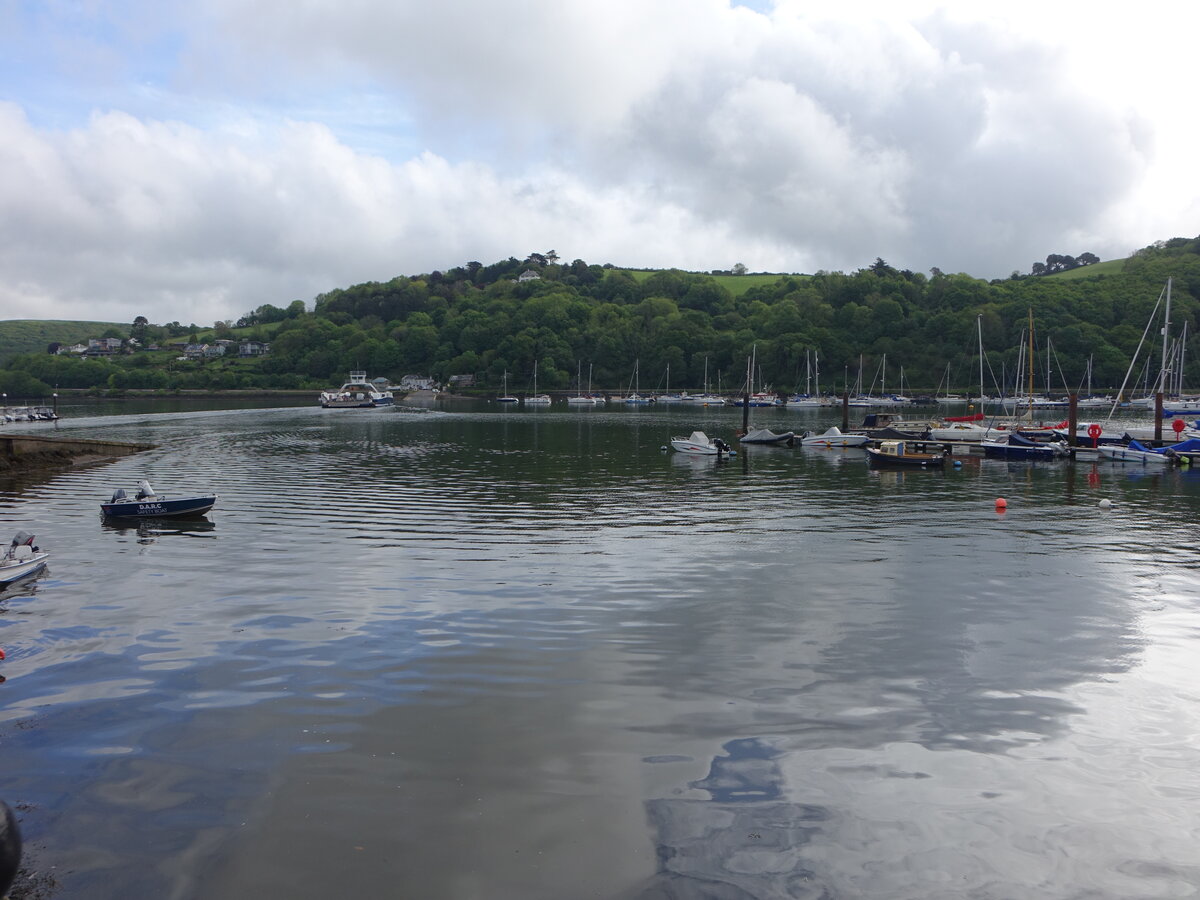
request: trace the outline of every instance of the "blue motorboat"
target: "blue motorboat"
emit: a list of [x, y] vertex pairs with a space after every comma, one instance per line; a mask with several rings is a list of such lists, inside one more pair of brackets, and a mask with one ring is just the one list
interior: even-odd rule
[[1004, 440], [996, 441], [982, 440], [981, 445], [986, 457], [997, 458], [1027, 460], [1052, 460], [1066, 457], [1069, 451], [1064, 443], [1058, 441], [1042, 442], [1032, 440], [1016, 432], [1011, 432]]
[[102, 513], [105, 517], [116, 518], [154, 518], [200, 516], [208, 512], [213, 506], [217, 498], [216, 494], [201, 495], [179, 498], [170, 498], [156, 493], [148, 481], [139, 481], [138, 489], [134, 497], [130, 498], [124, 489], [117, 489], [109, 502], [101, 504]]

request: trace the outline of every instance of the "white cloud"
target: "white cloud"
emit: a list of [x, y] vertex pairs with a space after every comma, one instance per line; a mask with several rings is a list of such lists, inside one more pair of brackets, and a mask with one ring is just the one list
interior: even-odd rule
[[[882, 255], [895, 265], [1002, 275], [1053, 252], [1120, 254], [1155, 239], [1193, 232], [1198, 203], [1186, 157], [1196, 135], [1163, 85], [1187, 84], [1170, 52], [1154, 56], [1147, 37], [1069, 4], [1034, 18], [1027, 2], [979, 16], [972, 7], [900, 3], [823, 6], [782, 0], [763, 14], [717, 0], [622, 0], [570, 3], [528, 0], [423, 4], [354, 0], [245, 4], [219, 0], [141, 17], [132, 0], [94, 33], [76, 26], [65, 43], [47, 41], [45, 71], [27, 72], [13, 101], [0, 109], [0, 314], [128, 319], [135, 315], [206, 322], [352, 283], [549, 249], [595, 262], [714, 268], [741, 261], [755, 269], [856, 268]], [[10, 11], [10, 47], [54, 31], [53, 15], [35, 27]], [[90, 117], [52, 129], [71, 115], [56, 102], [73, 91], [95, 105]], [[1115, 67], [1108, 52], [1115, 27], [1129, 65]], [[84, 48], [71, 65], [54, 66], [56, 47]], [[1132, 60], [1140, 47], [1152, 83], [1143, 83]], [[123, 13], [137, 29], [111, 28]]]

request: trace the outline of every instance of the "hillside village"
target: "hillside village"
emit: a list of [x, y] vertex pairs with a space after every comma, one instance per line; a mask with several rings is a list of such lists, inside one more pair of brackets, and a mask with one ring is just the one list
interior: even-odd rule
[[90, 358], [100, 358], [131, 354], [142, 351], [178, 350], [181, 354], [177, 360], [200, 360], [232, 356], [243, 358], [258, 358], [268, 355], [270, 347], [269, 343], [253, 340], [241, 340], [219, 339], [207, 343], [181, 342], [170, 342], [163, 344], [151, 343], [144, 346], [135, 338], [89, 338], [86, 344], [80, 343], [69, 346], [59, 346], [53, 351], [57, 355]]

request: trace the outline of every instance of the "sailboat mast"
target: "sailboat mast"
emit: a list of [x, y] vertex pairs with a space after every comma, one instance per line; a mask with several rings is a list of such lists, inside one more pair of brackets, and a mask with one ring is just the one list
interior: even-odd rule
[[[977, 326], [979, 350], [979, 356], [980, 386], [981, 390], [980, 395], [980, 411], [982, 412], [983, 408], [984, 384], [984, 361], [982, 341], [982, 328], [981, 323], [982, 317], [980, 313], [977, 317]], [[947, 384], [948, 389], [950, 384]]]
[[1179, 357], [1179, 371], [1177, 377], [1177, 388], [1176, 392], [1179, 397], [1183, 397], [1184, 385], [1184, 368], [1186, 349], [1187, 329], [1188, 323], [1185, 318], [1180, 344]]
[[1029, 308], [1029, 342], [1028, 365], [1028, 391], [1027, 398], [1029, 417], [1032, 418], [1033, 389], [1034, 381], [1034, 336], [1032, 310], [1033, 309]]
[[1169, 370], [1168, 349], [1170, 322], [1172, 280], [1170, 276], [1167, 283], [1164, 324], [1162, 331], [1163, 336], [1162, 351], [1162, 370], [1160, 376], [1160, 391], [1167, 392], [1167, 379]]

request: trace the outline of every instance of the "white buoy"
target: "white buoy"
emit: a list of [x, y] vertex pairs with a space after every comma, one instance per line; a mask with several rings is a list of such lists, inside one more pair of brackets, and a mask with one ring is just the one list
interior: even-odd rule
[[1102, 509], [1110, 509], [1113, 505], [1110, 499], [1105, 498], [1105, 499], [1100, 500], [1098, 505]]

